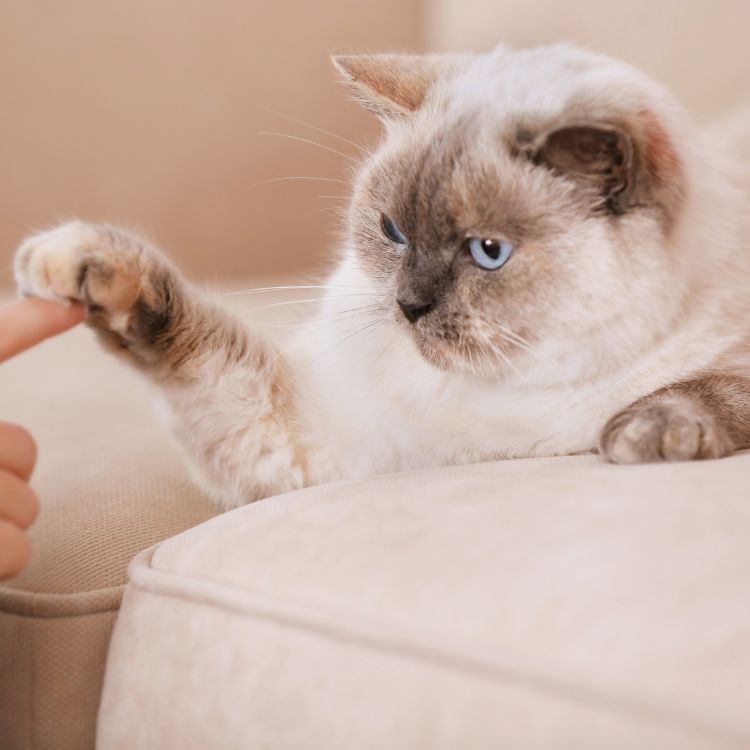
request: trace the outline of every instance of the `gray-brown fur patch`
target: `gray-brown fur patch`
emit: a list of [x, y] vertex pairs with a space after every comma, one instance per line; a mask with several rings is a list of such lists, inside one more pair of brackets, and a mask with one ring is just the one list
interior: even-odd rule
[[607, 423], [600, 438], [600, 452], [613, 462], [627, 463], [718, 458], [750, 446], [750, 381], [739, 377], [719, 375], [709, 375], [664, 388], [642, 399], [618, 414]]

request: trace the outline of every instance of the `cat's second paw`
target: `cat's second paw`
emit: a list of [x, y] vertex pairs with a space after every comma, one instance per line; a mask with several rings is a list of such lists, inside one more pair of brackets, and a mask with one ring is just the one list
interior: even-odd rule
[[655, 401], [639, 403], [612, 417], [602, 431], [600, 439], [600, 451], [610, 462], [622, 464], [718, 458], [729, 454], [735, 449], [727, 431], [703, 405], [688, 398], [667, 398]]

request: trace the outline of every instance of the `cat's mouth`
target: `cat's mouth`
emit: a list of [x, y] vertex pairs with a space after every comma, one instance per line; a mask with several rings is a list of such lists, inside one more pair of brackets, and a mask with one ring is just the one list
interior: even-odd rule
[[396, 298], [395, 314], [399, 324], [411, 338], [423, 359], [433, 366], [444, 371], [494, 378], [505, 376], [511, 370], [517, 371], [512, 360], [517, 353], [514, 346], [509, 346], [507, 341], [499, 342], [487, 341], [474, 330], [473, 322], [463, 311], [452, 309], [450, 305], [440, 304], [440, 300], [402, 296]]
[[454, 373], [461, 373], [495, 379], [504, 377], [513, 372], [518, 375], [517, 356], [524, 348], [512, 342], [488, 342], [477, 336], [456, 321], [442, 319], [438, 314], [426, 314], [419, 321], [408, 325], [408, 331], [421, 356], [430, 364], [439, 369]]
[[472, 361], [476, 361], [476, 354], [472, 352], [474, 348], [473, 342], [468, 340], [461, 333], [457, 325], [440, 320], [436, 312], [425, 313], [419, 320], [408, 324], [408, 331], [422, 357], [430, 364], [440, 369], [452, 372], [475, 372], [475, 368], [471, 366]]

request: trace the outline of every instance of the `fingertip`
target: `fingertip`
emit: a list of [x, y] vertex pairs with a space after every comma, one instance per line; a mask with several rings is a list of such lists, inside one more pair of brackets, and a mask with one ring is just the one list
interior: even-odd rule
[[47, 325], [47, 335], [55, 335], [71, 328], [85, 320], [86, 312], [84, 306], [79, 302], [71, 300], [60, 301], [37, 298], [30, 298], [26, 301], [33, 305], [41, 325]]
[[82, 322], [87, 314], [79, 302], [60, 302], [31, 297], [26, 298], [0, 307], [0, 330], [4, 335], [0, 339], [0, 362], [5, 360], [37, 344], [50, 337], [64, 332]]
[[83, 321], [86, 316], [86, 311], [84, 307], [80, 302], [70, 300], [65, 304], [63, 306], [67, 319], [70, 323], [71, 327]]
[[69, 321], [73, 324], [81, 321], [85, 316], [85, 309], [81, 303], [77, 301], [68, 299], [64, 300], [53, 300], [38, 298], [28, 298], [36, 307], [46, 315], [53, 317], [60, 322]]

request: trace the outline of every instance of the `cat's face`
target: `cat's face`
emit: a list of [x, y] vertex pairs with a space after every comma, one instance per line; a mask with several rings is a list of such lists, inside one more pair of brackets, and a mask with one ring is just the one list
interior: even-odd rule
[[349, 216], [350, 243], [364, 271], [387, 302], [388, 312], [429, 362], [441, 368], [496, 377], [534, 361], [551, 341], [583, 350], [594, 341], [632, 337], [634, 326], [646, 327], [663, 297], [669, 273], [669, 242], [684, 201], [684, 176], [679, 154], [660, 111], [662, 92], [625, 66], [568, 47], [520, 53], [502, 50], [477, 58], [407, 58], [387, 56], [345, 58], [338, 61], [360, 95], [386, 122], [385, 141], [358, 176]]

